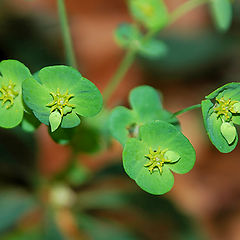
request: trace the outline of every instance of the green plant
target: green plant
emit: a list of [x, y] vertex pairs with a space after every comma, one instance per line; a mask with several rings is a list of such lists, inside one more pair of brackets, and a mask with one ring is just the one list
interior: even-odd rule
[[[180, 174], [185, 174], [193, 168], [196, 158], [195, 151], [188, 139], [183, 135], [177, 116], [193, 109], [202, 108], [203, 121], [208, 135], [212, 143], [220, 152], [225, 153], [231, 152], [237, 145], [238, 137], [235, 125], [240, 125], [240, 84], [236, 82], [227, 84], [210, 93], [201, 103], [173, 113], [164, 109], [162, 102], [163, 98], [162, 94], [152, 87], [145, 85], [134, 88], [129, 95], [130, 110], [122, 105], [109, 110], [107, 103], [111, 95], [116, 89], [137, 55], [152, 59], [162, 57], [168, 54], [168, 46], [163, 40], [159, 40], [156, 36], [159, 32], [173, 23], [186, 13], [194, 8], [203, 4], [208, 4], [212, 14], [217, 29], [224, 32], [230, 27], [232, 16], [232, 7], [229, 0], [189, 0], [170, 14], [163, 0], [128, 0], [128, 7], [133, 19], [133, 23], [124, 23], [118, 26], [114, 35], [119, 46], [126, 50], [126, 54], [115, 74], [103, 92], [103, 96], [94, 84], [82, 76], [78, 71], [68, 27], [64, 4], [64, 0], [58, 0], [59, 13], [64, 39], [67, 61], [70, 66], [59, 65], [46, 67], [33, 74], [30, 73], [29, 69], [17, 60], [5, 60], [0, 63], [0, 126], [4, 128], [14, 128], [19, 125], [24, 131], [34, 132], [41, 123], [49, 126], [49, 133], [53, 140], [60, 144], [68, 144], [72, 151], [71, 162], [68, 168], [55, 179], [56, 183], [66, 180], [76, 185], [88, 180], [88, 170], [76, 163], [76, 155], [80, 152], [91, 153], [107, 149], [111, 141], [111, 136], [120, 142], [123, 148], [123, 166], [127, 174], [145, 191], [154, 195], [163, 194], [171, 190], [174, 182], [173, 172]], [[52, 202], [65, 206], [71, 205], [72, 193], [64, 188], [55, 187]], [[56, 201], [59, 196], [67, 196], [65, 201]], [[96, 138], [101, 138], [102, 143], [97, 147]], [[92, 126], [96, 131], [90, 132]]]
[[[130, 94], [130, 103], [133, 110], [122, 107], [115, 107], [109, 117], [110, 130], [112, 135], [124, 146], [123, 155], [124, 168], [130, 177], [136, 180], [139, 186], [149, 193], [156, 194], [161, 194], [170, 190], [173, 184], [173, 178], [168, 168], [179, 173], [186, 173], [194, 166], [195, 156], [192, 146], [182, 134], [177, 117], [180, 113], [202, 106], [203, 116], [206, 129], [212, 143], [222, 152], [230, 152], [235, 148], [238, 140], [236, 129], [233, 124], [240, 124], [240, 83], [231, 83], [220, 88], [208, 95], [202, 103], [182, 110], [176, 113], [171, 113], [164, 109], [161, 102], [161, 98], [156, 90], [149, 86], [143, 86], [133, 89]], [[51, 126], [51, 132], [63, 130], [58, 138], [63, 137], [64, 129], [74, 128], [80, 124], [79, 116], [91, 117], [99, 113], [102, 107], [102, 98], [98, 89], [75, 69], [67, 66], [54, 66], [43, 68], [32, 76], [27, 67], [15, 60], [5, 60], [0, 63], [1, 79], [0, 100], [2, 104], [0, 111], [1, 120], [1, 126], [7, 128], [15, 127], [24, 122], [28, 124], [25, 130], [34, 129], [34, 123], [40, 122]], [[186, 12], [197, 6], [209, 2], [205, 0], [192, 0], [179, 7], [175, 12], [169, 14], [163, 1], [155, 0], [148, 1], [142, 0], [128, 0], [129, 8], [135, 22], [121, 25], [116, 30], [115, 37], [120, 46], [127, 50], [126, 56], [116, 74], [103, 93], [105, 104], [117, 86], [120, 80], [133, 61], [136, 54], [141, 54], [148, 57], [158, 57], [167, 54], [167, 45], [155, 38], [156, 33], [176, 20]], [[227, 30], [231, 21], [231, 3], [227, 0], [210, 1], [210, 6], [216, 24], [220, 30]], [[69, 37], [63, 1], [59, 1], [59, 7], [69, 62], [75, 65], [74, 55]], [[147, 30], [146, 34], [142, 33], [142, 26]]]

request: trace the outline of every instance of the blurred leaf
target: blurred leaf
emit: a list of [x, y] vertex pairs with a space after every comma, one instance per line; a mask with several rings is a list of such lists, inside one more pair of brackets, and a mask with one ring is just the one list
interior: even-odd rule
[[140, 38], [142, 37], [138, 29], [133, 25], [127, 23], [123, 23], [118, 26], [118, 27], [115, 31], [115, 38], [118, 45], [124, 48], [130, 48], [135, 42], [135, 44], [139, 42]]
[[140, 46], [139, 53], [143, 56], [151, 58], [155, 58], [158, 57], [158, 58], [162, 57], [166, 55], [168, 51], [168, 49], [167, 45], [163, 42], [159, 40], [155, 39], [151, 39], [146, 42], [145, 43], [144, 40]]
[[85, 209], [117, 209], [124, 206], [128, 204], [128, 199], [126, 196], [126, 192], [123, 191], [118, 189], [100, 189], [98, 190], [91, 190], [84, 192], [78, 195], [78, 199], [79, 207]]
[[[189, 35], [185, 35], [176, 33], [168, 34], [167, 36], [161, 37], [160, 41], [161, 40], [165, 42], [168, 48], [167, 55], [164, 56], [151, 59], [142, 58], [142, 63], [143, 67], [147, 69], [152, 74], [158, 74], [163, 80], [163, 75], [170, 76], [177, 77], [179, 80], [179, 75], [183, 75], [195, 73], [202, 74], [206, 72], [210, 68], [212, 73], [213, 66], [220, 63], [225, 63], [226, 58], [231, 52], [234, 48], [238, 46], [237, 40], [230, 35], [222, 35], [205, 32], [201, 33], [197, 32], [195, 34]], [[164, 76], [164, 80], [166, 77]]]
[[26, 194], [22, 193], [18, 191], [2, 191], [0, 194], [0, 232], [1, 232], [5, 231], [14, 226], [19, 219], [28, 211], [35, 207], [36, 202], [35, 202], [33, 198]]
[[40, 123], [37, 119], [32, 113], [28, 114], [29, 113], [24, 113], [24, 116], [22, 121], [21, 124], [22, 129], [27, 132], [33, 132], [39, 127]]
[[56, 222], [54, 213], [53, 211], [49, 209], [45, 217], [44, 227], [43, 238], [41, 239], [48, 240], [66, 240], [66, 239], [62, 234]]
[[217, 29], [221, 31], [227, 31], [231, 24], [232, 20], [232, 4], [230, 0], [211, 0], [210, 3], [211, 12]]
[[28, 230], [22, 231], [24, 230], [18, 231], [20, 230], [12, 232], [9, 234], [8, 234], [1, 239], [4, 240], [42, 240], [42, 235], [41, 231], [38, 230], [40, 229], [30, 229], [32, 230]]
[[89, 215], [78, 215], [76, 217], [79, 228], [84, 230], [90, 237], [91, 239], [96, 240], [135, 240], [140, 239], [135, 236], [130, 232], [122, 227], [112, 222], [108, 222], [100, 219], [95, 218]]
[[134, 18], [145, 26], [145, 27], [151, 31], [158, 31], [164, 27], [168, 22], [168, 11], [166, 6], [163, 0], [128, 0], [129, 8], [131, 13]]

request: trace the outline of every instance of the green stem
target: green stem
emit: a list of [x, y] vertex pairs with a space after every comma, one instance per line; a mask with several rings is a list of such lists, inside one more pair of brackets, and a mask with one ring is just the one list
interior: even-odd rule
[[174, 113], [173, 112], [173, 117], [177, 117], [176, 116], [186, 112], [194, 109], [202, 107], [201, 106], [201, 104], [197, 104], [192, 106], [191, 106], [183, 109]]
[[[109, 82], [103, 93], [104, 102], [106, 103], [109, 99], [120, 83], [123, 77], [134, 61], [137, 51], [136, 49], [129, 49], [126, 54], [119, 67], [115, 74]], [[188, 12], [199, 6], [204, 4], [205, 3], [209, 2], [209, 0], [190, 0], [183, 4], [174, 11], [171, 15], [168, 26], [169, 25], [170, 25], [181, 17]], [[146, 41], [153, 37], [157, 32], [155, 31], [149, 31], [144, 37], [143, 41]]]
[[197, 7], [202, 5], [210, 1], [208, 0], [190, 0], [181, 5], [175, 10], [173, 12], [170, 17], [170, 19], [168, 25], [170, 25], [175, 22], [184, 15]]
[[125, 56], [120, 64], [120, 65], [116, 72], [105, 89], [104, 90], [103, 94], [104, 102], [106, 103], [109, 99], [120, 83], [123, 77], [130, 67], [134, 61], [136, 54], [136, 50], [134, 49], [130, 49], [126, 52]]
[[58, 0], [58, 11], [61, 28], [64, 44], [66, 57], [67, 63], [73, 67], [75, 67], [76, 69], [77, 65], [76, 60], [73, 48], [71, 36], [68, 23], [66, 10], [65, 5], [65, 0]]

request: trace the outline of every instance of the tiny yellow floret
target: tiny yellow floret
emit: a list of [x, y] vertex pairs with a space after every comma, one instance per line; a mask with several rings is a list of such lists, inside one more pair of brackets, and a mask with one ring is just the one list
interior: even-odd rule
[[158, 168], [159, 171], [162, 176], [163, 168], [162, 170], [164, 163], [171, 163], [172, 161], [168, 159], [164, 156], [168, 149], [161, 150], [161, 149], [159, 146], [157, 150], [153, 150], [151, 146], [149, 149], [149, 154], [145, 155], [145, 156], [149, 161], [143, 166], [147, 167], [151, 174], [153, 173], [154, 168]]
[[19, 92], [15, 90], [14, 91], [14, 87], [17, 85], [10, 80], [7, 86], [3, 85], [2, 84], [2, 88], [0, 90], [0, 95], [1, 93], [0, 100], [2, 100], [2, 106], [8, 101], [11, 103], [5, 107], [7, 108], [5, 109], [9, 109], [14, 103], [14, 99], [18, 96]]
[[52, 92], [49, 93], [53, 96], [53, 101], [45, 106], [51, 107], [50, 112], [51, 113], [55, 111], [56, 110], [58, 110], [62, 117], [64, 114], [64, 107], [66, 106], [70, 108], [76, 107], [75, 106], [75, 105], [69, 103], [69, 100], [75, 95], [71, 94], [68, 94], [68, 90], [67, 89], [65, 94], [61, 94], [59, 88], [57, 88], [57, 92], [56, 93]]
[[235, 109], [234, 108], [234, 104], [238, 103], [238, 101], [233, 101], [230, 99], [225, 100], [223, 97], [219, 99], [216, 98], [217, 103], [216, 103], [214, 107], [214, 111], [217, 115], [217, 117], [221, 116], [222, 114], [225, 118], [224, 121], [230, 121], [232, 116], [232, 113], [237, 113]]

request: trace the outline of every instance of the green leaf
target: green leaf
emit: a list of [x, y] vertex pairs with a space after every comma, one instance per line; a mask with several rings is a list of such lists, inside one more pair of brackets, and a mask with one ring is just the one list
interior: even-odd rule
[[138, 29], [133, 25], [127, 23], [123, 23], [122, 25], [121, 23], [115, 31], [115, 39], [118, 45], [124, 48], [130, 48], [133, 46], [137, 47], [140, 43], [139, 41], [142, 36], [141, 35]]
[[75, 87], [75, 86], [82, 77], [82, 75], [75, 69], [69, 66], [59, 65], [57, 66], [52, 66], [46, 67], [42, 69], [38, 72], [38, 76], [43, 85], [48, 89], [54, 92], [59, 88], [62, 92], [66, 92], [66, 90], [68, 90], [70, 94]]
[[227, 141], [229, 145], [233, 143], [235, 139], [237, 134], [236, 130], [237, 129], [233, 126], [234, 125], [228, 122], [223, 122], [220, 128], [220, 129], [223, 136]]
[[[177, 173], [186, 173], [191, 170], [194, 165], [196, 157], [195, 152], [191, 144], [188, 140], [179, 130], [169, 123], [161, 121], [154, 121], [146, 124], [140, 127], [140, 139], [129, 139], [125, 145], [123, 152], [123, 165], [126, 172], [143, 190], [156, 195], [163, 194], [169, 191], [173, 187], [174, 179], [171, 170]], [[169, 157], [173, 158], [171, 163], [165, 162], [162, 167], [162, 174], [156, 166], [151, 173], [146, 165], [149, 160], [147, 156], [148, 156], [152, 148], [154, 150], [160, 149], [164, 152], [165, 151], [169, 152]]]
[[49, 122], [50, 108], [46, 107], [47, 104], [52, 101], [52, 98], [50, 94], [48, 89], [42, 85], [33, 78], [29, 78], [23, 82], [23, 97], [24, 101], [30, 109], [32, 109], [34, 114], [38, 119], [41, 122], [49, 126]]
[[230, 99], [240, 101], [240, 83], [238, 82], [234, 82], [223, 85], [211, 93], [207, 96], [206, 95], [206, 99], [213, 99], [217, 97], [217, 96], [220, 97], [224, 95], [227, 98], [232, 98]]
[[19, 91], [21, 91], [21, 83], [26, 79], [31, 77], [32, 76], [29, 70], [25, 65], [20, 62], [16, 60], [3, 60], [0, 64], [0, 71], [4, 79], [4, 83], [7, 84], [10, 80], [16, 83], [16, 89]]
[[160, 94], [153, 88], [149, 86], [139, 86], [131, 91], [129, 98], [130, 104], [134, 110], [129, 110], [124, 107], [116, 107], [112, 112], [109, 123], [112, 136], [116, 138], [123, 146], [128, 138], [129, 137], [138, 137], [138, 129], [142, 124], [156, 120], [162, 120], [168, 122], [175, 125], [179, 124], [177, 119], [172, 117], [172, 114], [164, 109], [163, 110]]
[[15, 99], [15, 101], [13, 105], [8, 109], [6, 109], [6, 106], [1, 104], [0, 107], [0, 127], [8, 128], [12, 128], [15, 127], [20, 124], [23, 118], [23, 112], [24, 110], [23, 105], [20, 98], [19, 100]]
[[70, 113], [64, 116], [63, 115], [61, 127], [64, 128], [71, 128], [75, 127], [79, 125], [81, 121], [80, 119], [74, 111]]
[[238, 113], [240, 113], [240, 102], [236, 103], [235, 103], [233, 107], [234, 107], [234, 110]]
[[109, 125], [112, 136], [118, 140], [123, 146], [127, 140], [129, 136], [129, 131], [128, 129], [137, 122], [137, 119], [135, 114], [133, 111], [121, 106], [117, 106], [112, 112], [110, 118]]
[[147, 0], [149, 1], [143, 0], [128, 0], [130, 12], [135, 19], [141, 23], [148, 29], [152, 31], [158, 31], [167, 25], [169, 19], [168, 12], [168, 11], [163, 0]]
[[142, 55], [149, 58], [157, 58], [166, 56], [168, 49], [167, 45], [163, 42], [159, 40], [155, 39], [151, 39], [147, 41], [145, 41], [143, 40], [140, 45], [139, 52]]
[[219, 31], [227, 31], [229, 28], [231, 24], [232, 20], [232, 5], [230, 1], [231, 0], [211, 0], [210, 3], [210, 5], [212, 16], [214, 20], [216, 27]]
[[161, 112], [158, 110], [162, 110], [162, 105], [160, 96], [158, 92], [153, 88], [149, 86], [143, 85], [145, 86], [140, 86], [133, 89], [130, 94], [129, 100], [132, 107], [138, 114], [139, 118], [144, 120], [148, 118], [152, 119], [157, 117], [157, 115]]
[[176, 162], [181, 158], [179, 154], [173, 151], [167, 151], [164, 156], [169, 160], [171, 160], [172, 163]]
[[49, 121], [51, 128], [51, 132], [53, 132], [60, 126], [62, 119], [62, 117], [58, 110], [55, 110], [55, 111], [51, 113], [49, 117]]
[[212, 107], [213, 109], [213, 103], [209, 100], [208, 99], [202, 101], [202, 111], [205, 128], [210, 139], [212, 143], [220, 152], [224, 153], [228, 153], [232, 151], [236, 146], [238, 141], [238, 137], [236, 134], [236, 137], [234, 141], [230, 144], [228, 144], [228, 143], [222, 134], [221, 131], [222, 120], [219, 118], [217, 118], [217, 114], [213, 112]]
[[81, 82], [80, 79], [75, 85], [75, 87], [73, 91], [72, 91], [75, 96], [72, 100], [71, 104], [72, 103], [76, 105], [75, 110], [79, 115], [86, 117], [90, 117], [94, 116], [100, 112], [102, 108], [103, 102], [102, 96], [100, 92], [94, 84], [87, 79], [85, 78], [81, 78]]

